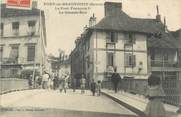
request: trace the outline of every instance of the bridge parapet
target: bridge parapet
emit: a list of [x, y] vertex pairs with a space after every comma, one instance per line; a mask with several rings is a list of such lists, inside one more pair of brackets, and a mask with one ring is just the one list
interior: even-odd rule
[[10, 78], [0, 78], [0, 94], [2, 94], [13, 91], [20, 90], [29, 89], [28, 80], [26, 79]]

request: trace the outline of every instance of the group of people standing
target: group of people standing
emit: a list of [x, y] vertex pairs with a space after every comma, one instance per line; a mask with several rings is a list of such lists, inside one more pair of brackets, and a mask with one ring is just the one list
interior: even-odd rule
[[63, 89], [66, 94], [66, 90], [68, 87], [68, 80], [69, 76], [68, 74], [64, 75], [61, 76], [63, 77], [59, 77], [56, 75], [51, 75], [47, 72], [45, 70], [42, 76], [38, 75], [37, 75], [33, 77], [33, 75], [30, 75], [28, 79], [29, 87], [32, 88], [38, 88], [47, 89], [51, 90], [50, 89], [54, 90], [59, 89], [60, 91], [61, 93]]
[[[97, 83], [92, 79], [91, 83], [90, 84], [90, 91], [91, 91], [93, 96], [95, 96], [96, 92], [98, 96], [100, 96], [101, 90], [101, 82], [99, 79]], [[84, 75], [85, 74], [82, 74], [80, 80], [79, 79], [80, 84], [81, 94], [84, 94], [85, 93], [86, 85], [86, 79]], [[73, 92], [77, 91], [76, 90], [76, 86], [77, 82], [76, 78], [73, 78], [72, 87], [73, 88]]]

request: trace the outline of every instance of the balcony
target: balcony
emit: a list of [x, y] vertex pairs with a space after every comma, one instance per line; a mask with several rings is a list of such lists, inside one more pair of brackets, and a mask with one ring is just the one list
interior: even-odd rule
[[19, 34], [19, 29], [13, 29], [13, 34], [14, 36], [18, 36]]
[[154, 71], [181, 71], [181, 64], [174, 61], [167, 61], [155, 60], [151, 60], [151, 70]]
[[173, 61], [167, 61], [155, 60], [151, 60], [151, 66], [154, 67], [176, 67], [177, 65], [177, 63]]
[[2, 65], [9, 65], [18, 64], [18, 58], [14, 59], [15, 58], [3, 58], [1, 62]]

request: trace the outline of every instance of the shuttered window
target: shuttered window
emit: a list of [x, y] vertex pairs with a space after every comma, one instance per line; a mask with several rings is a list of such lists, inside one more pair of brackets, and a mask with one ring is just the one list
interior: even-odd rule
[[126, 53], [125, 56], [125, 66], [128, 67], [135, 67], [136, 65], [136, 56], [128, 53]]
[[13, 34], [17, 36], [18, 34], [19, 36], [19, 22], [13, 22], [12, 24]]
[[30, 32], [28, 32], [30, 36], [31, 36], [35, 35], [35, 31], [36, 33], [35, 28], [36, 21], [28, 21], [29, 31]]
[[28, 21], [28, 26], [30, 27], [34, 27], [36, 23], [36, 21]]
[[3, 56], [3, 47], [0, 47], [0, 62], [2, 62]]
[[107, 43], [116, 43], [118, 40], [118, 33], [116, 32], [106, 32], [106, 39]]
[[114, 66], [114, 53], [107, 53], [107, 66]]
[[130, 33], [125, 33], [125, 44], [135, 44], [136, 39], [134, 34]]
[[1, 23], [1, 30], [0, 28], [1, 32], [1, 36], [3, 36], [4, 32], [4, 25], [5, 24]]
[[28, 46], [28, 48], [27, 52], [28, 50], [27, 55], [27, 61], [34, 61], [35, 59], [35, 46]]
[[14, 30], [18, 30], [19, 28], [19, 22], [13, 22], [12, 25], [12, 29]]
[[11, 49], [9, 57], [9, 60], [7, 61], [17, 63], [18, 61], [19, 51], [19, 47], [17, 46], [12, 46]]

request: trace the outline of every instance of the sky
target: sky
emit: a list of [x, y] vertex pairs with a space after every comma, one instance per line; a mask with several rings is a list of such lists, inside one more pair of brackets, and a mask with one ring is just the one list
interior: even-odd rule
[[39, 8], [43, 9], [45, 13], [47, 41], [48, 44], [46, 49], [47, 53], [48, 54], [52, 54], [56, 56], [58, 55], [58, 49], [64, 50], [66, 54], [68, 54], [74, 49], [75, 45], [74, 40], [83, 32], [83, 28], [84, 26], [89, 24], [88, 21], [90, 17], [94, 13], [96, 17], [98, 23], [104, 16], [104, 7], [103, 5], [93, 6], [90, 7], [90, 10], [87, 10], [87, 14], [59, 14], [55, 7], [50, 5], [45, 5], [45, 3], [61, 3], [65, 2], [72, 3], [70, 2], [85, 3], [102, 3], [102, 5], [105, 1], [122, 2], [122, 10], [132, 17], [141, 18], [155, 18], [156, 14], [156, 5], [160, 6], [159, 7], [159, 11], [163, 22], [163, 18], [165, 15], [168, 29], [173, 31], [178, 29], [181, 28], [181, 0], [38, 0], [39, 4], [38, 5]]

